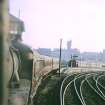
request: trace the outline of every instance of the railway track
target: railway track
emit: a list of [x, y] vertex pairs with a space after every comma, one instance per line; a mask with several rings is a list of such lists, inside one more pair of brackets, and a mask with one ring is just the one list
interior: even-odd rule
[[64, 104], [63, 95], [65, 89], [68, 83], [72, 81], [75, 77], [77, 74], [72, 74], [66, 77], [65, 78], [62, 83], [61, 85], [60, 92], [60, 101], [61, 105], [63, 105]]
[[83, 74], [82, 74], [78, 76], [74, 79], [74, 84], [75, 90], [82, 104], [85, 105], [85, 103], [83, 99], [82, 98], [80, 87], [81, 86], [81, 82], [85, 79], [85, 75]]
[[99, 71], [101, 72], [97, 71], [99, 72], [93, 72], [81, 73], [77, 73], [70, 75], [66, 77], [65, 78], [62, 83], [61, 85], [60, 94], [60, 101], [61, 105], [105, 105], [105, 72]]
[[[80, 73], [77, 72], [73, 73], [73, 72], [67, 75], [64, 75], [59, 78], [59, 76], [47, 76], [47, 77], [43, 79], [42, 86], [40, 86], [38, 94], [36, 94], [37, 97], [35, 98], [34, 96], [34, 104], [37, 105], [105, 105], [105, 71], [96, 71], [92, 72], [84, 72]], [[45, 91], [46, 90], [48, 91]]]
[[79, 97], [78, 97], [74, 87], [74, 80], [72, 80], [66, 87], [64, 91], [63, 98], [63, 105], [78, 105], [76, 104], [81, 105], [81, 101], [79, 99]]
[[96, 81], [96, 85], [99, 90], [103, 95], [105, 98], [105, 81], [104, 77], [105, 79], [105, 74], [99, 76], [98, 77]]
[[93, 91], [97, 93], [99, 96], [105, 100], [105, 97], [99, 89], [96, 84], [96, 80], [94, 79], [94, 75], [98, 75], [96, 74], [92, 75], [91, 75], [86, 78], [86, 79], [88, 83], [91, 88], [92, 90], [93, 88]]

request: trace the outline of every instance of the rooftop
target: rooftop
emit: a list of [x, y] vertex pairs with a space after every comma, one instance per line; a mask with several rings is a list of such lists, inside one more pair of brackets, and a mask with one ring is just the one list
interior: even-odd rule
[[10, 34], [20, 34], [25, 31], [24, 26], [24, 22], [20, 19], [15, 16], [14, 16], [11, 14], [9, 14], [10, 20], [10, 24], [9, 28], [10, 26], [9, 30]]

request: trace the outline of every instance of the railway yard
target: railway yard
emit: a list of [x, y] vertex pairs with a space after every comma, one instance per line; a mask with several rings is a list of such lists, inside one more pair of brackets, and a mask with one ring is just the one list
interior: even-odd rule
[[[104, 47], [105, 41], [105, 27], [103, 27], [105, 22], [103, 16], [105, 16], [104, 12], [105, 10], [105, 3], [101, 0], [79, 0], [75, 1], [71, 0], [35, 0], [31, 1], [27, 0], [15, 0], [15, 2], [12, 0], [1, 0], [0, 5], [0, 53], [1, 66], [0, 67], [1, 72], [0, 75], [0, 105], [105, 105], [105, 45]], [[65, 42], [67, 39], [67, 46], [65, 46]], [[60, 37], [60, 44], [58, 41]], [[72, 39], [73, 41], [73, 47], [72, 44]]]
[[60, 77], [59, 74], [51, 75], [44, 78], [42, 82], [37, 91], [36, 95], [34, 96], [33, 103], [35, 105], [104, 105], [105, 103], [105, 73], [104, 68], [62, 68], [61, 72], [62, 70]]
[[[8, 105], [104, 105], [105, 103], [105, 70], [104, 63], [90, 62], [78, 62], [78, 66], [77, 67], [76, 62], [71, 62], [72, 66], [62, 64], [60, 69], [59, 70], [58, 63], [58, 59], [55, 58], [53, 59], [49, 57], [45, 56], [39, 55], [35, 52], [33, 63], [32, 60], [28, 59], [30, 61], [27, 63], [25, 63], [29, 66], [24, 65], [24, 62], [22, 65], [22, 58], [20, 63], [15, 62], [14, 63], [14, 70], [17, 70], [15, 67], [19, 66], [19, 63], [25, 69], [18, 69], [23, 71], [21, 71], [21, 73], [18, 71], [14, 71], [13, 73], [17, 73], [16, 78], [14, 74], [14, 77], [11, 77], [9, 86]], [[20, 77], [18, 81], [17, 75]], [[31, 58], [30, 55], [29, 58]]]

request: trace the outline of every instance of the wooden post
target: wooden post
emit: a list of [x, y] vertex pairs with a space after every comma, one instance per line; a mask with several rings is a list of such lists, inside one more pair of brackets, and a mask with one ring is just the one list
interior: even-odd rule
[[5, 105], [9, 104], [6, 102], [8, 102], [7, 98], [8, 98], [7, 81], [8, 73], [8, 65], [7, 67], [9, 59], [8, 58], [9, 47], [8, 46], [8, 25], [9, 21], [8, 14], [8, 0], [0, 0], [0, 105]]
[[53, 57], [52, 59], [52, 71], [53, 69]]
[[62, 43], [62, 39], [60, 39], [60, 49], [59, 62], [59, 77], [60, 75], [61, 63], [61, 55]]

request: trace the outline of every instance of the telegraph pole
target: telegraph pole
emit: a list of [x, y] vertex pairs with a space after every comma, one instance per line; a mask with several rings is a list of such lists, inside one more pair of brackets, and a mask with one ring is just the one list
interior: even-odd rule
[[7, 83], [7, 79], [8, 75], [5, 74], [8, 74], [8, 60], [9, 62], [8, 55], [9, 50], [8, 43], [9, 45], [8, 36], [8, 32], [9, 28], [8, 30], [9, 23], [8, 10], [9, 10], [8, 6], [9, 8], [8, 3], [9, 5], [8, 0], [0, 0], [0, 105], [5, 105], [9, 104], [6, 102], [8, 102], [7, 97], [8, 99]]
[[62, 39], [60, 39], [60, 49], [59, 62], [59, 77], [60, 75], [61, 63], [61, 55], [62, 43]]

